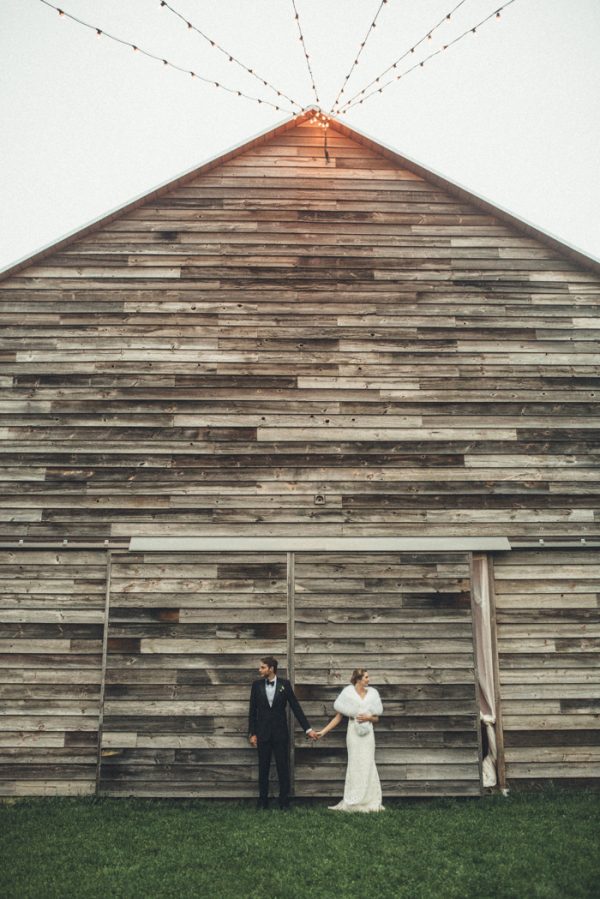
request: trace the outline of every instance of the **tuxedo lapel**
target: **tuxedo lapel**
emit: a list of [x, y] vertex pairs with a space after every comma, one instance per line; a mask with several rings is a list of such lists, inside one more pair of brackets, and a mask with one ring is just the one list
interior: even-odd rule
[[285, 694], [284, 685], [282, 681], [278, 679], [276, 688], [275, 693], [273, 704], [279, 703], [284, 700]]

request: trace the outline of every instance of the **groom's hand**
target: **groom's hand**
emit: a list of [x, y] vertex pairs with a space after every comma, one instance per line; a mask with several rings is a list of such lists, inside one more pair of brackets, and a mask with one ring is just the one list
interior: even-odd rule
[[257, 747], [257, 737], [256, 735], [253, 735], [249, 736], [249, 741], [252, 747], [255, 748]]
[[312, 728], [311, 730], [307, 732], [307, 736], [310, 740], [317, 741], [318, 737], [316, 733]]

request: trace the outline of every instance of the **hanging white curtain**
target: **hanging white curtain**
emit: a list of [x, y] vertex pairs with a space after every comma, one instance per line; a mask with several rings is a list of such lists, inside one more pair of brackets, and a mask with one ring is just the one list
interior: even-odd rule
[[483, 786], [490, 787], [497, 785], [497, 758], [495, 689], [491, 626], [489, 571], [487, 556], [474, 555], [473, 560], [473, 606], [475, 637], [475, 647], [479, 687], [480, 719], [485, 725], [489, 751], [483, 761]]

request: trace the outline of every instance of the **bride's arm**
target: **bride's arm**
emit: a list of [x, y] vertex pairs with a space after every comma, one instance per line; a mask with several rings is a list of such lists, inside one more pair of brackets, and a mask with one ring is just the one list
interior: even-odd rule
[[317, 736], [320, 738], [326, 735], [330, 731], [339, 725], [342, 720], [343, 716], [341, 713], [337, 713], [322, 730], [317, 732]]
[[364, 714], [360, 714], [356, 716], [356, 720], [360, 722], [365, 722], [369, 721], [376, 724], [379, 720], [379, 716], [375, 715], [368, 714]]

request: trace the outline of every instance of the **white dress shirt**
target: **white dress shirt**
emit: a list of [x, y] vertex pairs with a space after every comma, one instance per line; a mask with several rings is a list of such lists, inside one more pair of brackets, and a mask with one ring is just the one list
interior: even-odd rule
[[277, 676], [272, 681], [266, 680], [266, 694], [268, 702], [270, 707], [272, 707], [275, 695], [277, 679]]

